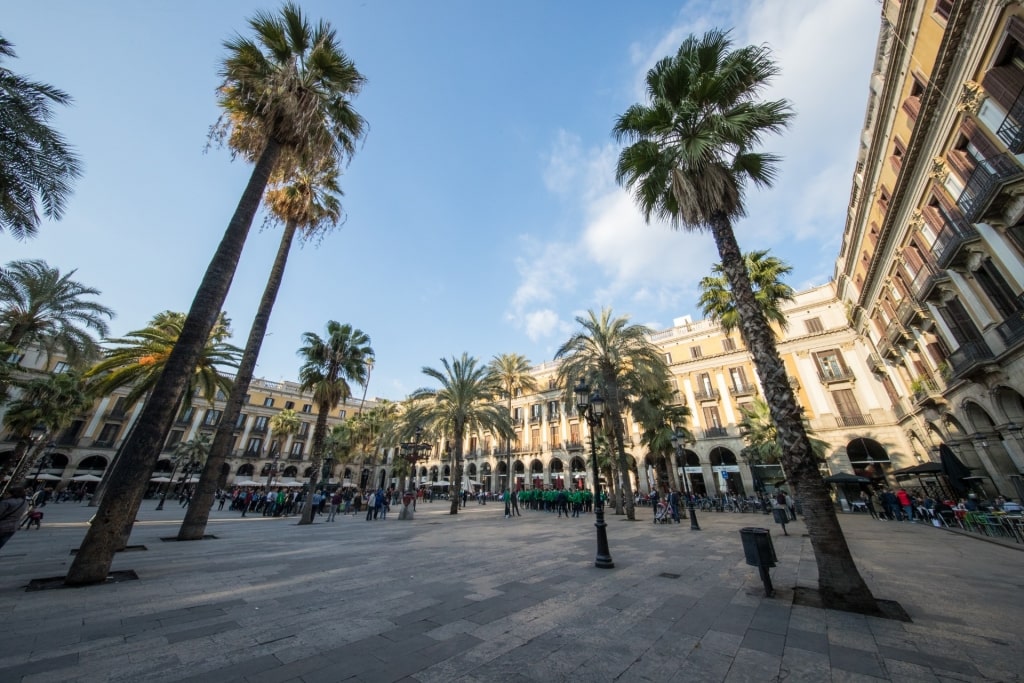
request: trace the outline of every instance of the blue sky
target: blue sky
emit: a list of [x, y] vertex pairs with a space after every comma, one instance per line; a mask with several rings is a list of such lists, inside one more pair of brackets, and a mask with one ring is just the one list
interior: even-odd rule
[[[840, 246], [879, 27], [880, 5], [866, 0], [776, 0], [671, 2], [435, 0], [302, 1], [304, 11], [335, 26], [346, 51], [369, 81], [354, 105], [369, 122], [369, 135], [341, 178], [348, 221], [319, 245], [294, 246], [256, 372], [270, 380], [295, 380], [302, 333], [323, 333], [328, 319], [351, 324], [369, 334], [377, 356], [368, 396], [398, 400], [431, 381], [420, 372], [464, 351], [485, 361], [498, 354], [517, 351], [536, 363], [547, 361], [576, 328], [574, 317], [604, 307], [660, 330], [687, 313], [697, 319], [697, 283], [718, 259], [710, 236], [673, 232], [663, 225], [646, 225], [613, 176], [618, 149], [610, 134], [615, 117], [643, 97], [642, 78], [654, 61], [673, 52], [687, 35], [715, 27], [732, 29], [736, 44], [767, 43], [783, 71], [767, 96], [789, 98], [798, 113], [790, 129], [765, 146], [785, 158], [775, 189], [748, 195], [749, 216], [736, 226], [742, 249], [768, 249], [794, 266], [790, 284], [799, 289], [829, 281]], [[224, 39], [246, 31], [246, 18], [278, 4], [234, 1], [42, 1], [7, 4], [1, 31], [19, 54], [5, 66], [68, 91], [76, 102], [59, 111], [55, 124], [77, 149], [86, 167], [62, 221], [42, 225], [39, 237], [22, 243], [0, 234], [0, 261], [39, 257], [102, 292], [101, 300], [118, 313], [111, 325], [114, 336], [139, 328], [162, 309], [186, 311], [251, 170], [223, 149], [206, 149], [206, 132], [218, 115], [214, 95]], [[257, 217], [225, 306], [242, 346], [278, 243], [277, 230], [261, 230]]]

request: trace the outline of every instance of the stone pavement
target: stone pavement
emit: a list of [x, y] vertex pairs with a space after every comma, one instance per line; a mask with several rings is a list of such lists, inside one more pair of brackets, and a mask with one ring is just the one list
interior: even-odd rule
[[[445, 501], [420, 505], [414, 521], [364, 521], [363, 516], [299, 527], [294, 521], [215, 512], [207, 531], [217, 538], [187, 543], [161, 541], [176, 534], [183, 510], [170, 500], [160, 513], [146, 500], [130, 541], [146, 549], [119, 553], [112, 569], [136, 571], [139, 580], [86, 588], [25, 591], [30, 580], [64, 575], [94, 509], [69, 503], [46, 506], [42, 530], [20, 531], [0, 552], [0, 682], [75, 681], [327, 682], [346, 681], [472, 682], [639, 681], [1018, 681], [1024, 668], [1024, 552], [920, 524], [875, 521], [860, 515], [842, 515], [842, 523], [861, 571], [877, 597], [899, 602], [913, 620], [908, 623], [793, 604], [794, 587], [815, 587], [817, 571], [802, 522], [789, 525], [789, 537], [760, 514], [698, 513], [703, 531], [691, 532], [688, 525], [652, 525], [650, 509], [639, 509], [637, 523], [609, 514], [608, 536], [615, 569], [593, 568], [597, 539], [591, 517], [568, 519], [537, 511], [506, 521], [500, 505], [470, 505], [453, 518]], [[747, 526], [770, 527], [780, 565], [771, 571], [776, 597], [766, 599], [756, 568], [745, 565], [738, 529]]]

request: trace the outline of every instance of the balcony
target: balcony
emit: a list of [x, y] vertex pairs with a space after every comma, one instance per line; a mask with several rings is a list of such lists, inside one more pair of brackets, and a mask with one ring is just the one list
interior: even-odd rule
[[997, 331], [1007, 348], [1015, 346], [1024, 340], [1024, 309], [1019, 309], [1010, 315], [1001, 323], [996, 327]]
[[1024, 171], [1010, 154], [1001, 154], [985, 160], [975, 168], [956, 202], [968, 224], [982, 221], [992, 209], [998, 210], [1002, 206], [995, 200], [1008, 183], [1024, 178]]
[[578, 441], [570, 441], [565, 443], [565, 450], [570, 451], [583, 451], [583, 444]]
[[878, 374], [884, 374], [886, 366], [882, 357], [879, 353], [869, 353], [867, 360], [867, 364], [872, 372]]
[[958, 379], [962, 379], [982, 370], [994, 359], [994, 355], [986, 343], [982, 339], [970, 342], [966, 342], [950, 355], [948, 360], [952, 376]]
[[711, 427], [703, 430], [704, 438], [711, 439], [728, 437], [728, 433], [726, 427]]
[[837, 427], [854, 427], [870, 425], [874, 425], [873, 418], [869, 415], [857, 414], [859, 415], [837, 415], [836, 418]]
[[941, 269], [947, 269], [956, 261], [956, 257], [962, 253], [962, 249], [965, 245], [980, 241], [980, 236], [975, 227], [959, 216], [945, 216], [945, 224], [940, 231], [931, 249], [937, 265]]
[[756, 385], [748, 383], [742, 383], [744, 384], [734, 385], [730, 387], [730, 392], [732, 396], [736, 397], [753, 395], [757, 393], [757, 389]]
[[109, 449], [114, 447], [115, 440], [101, 440], [97, 439], [92, 445], [92, 448], [98, 448]]
[[536, 424], [538, 424], [542, 422], [542, 415], [538, 414], [536, 415], [531, 415], [529, 419], [529, 421], [531, 425]]
[[912, 398], [913, 402], [916, 406], [934, 405], [942, 401], [942, 389], [938, 383], [934, 380], [929, 378], [920, 378], [911, 383]]
[[825, 371], [820, 369], [818, 373], [819, 381], [823, 384], [829, 385], [834, 383], [855, 381], [856, 378], [853, 372], [847, 368], [835, 368]]
[[896, 310], [897, 318], [904, 326], [910, 326], [915, 322], [928, 316], [925, 310], [914, 298], [908, 297], [901, 301]]
[[122, 410], [113, 410], [107, 411], [104, 415], [104, 420], [117, 421], [122, 421], [127, 419], [128, 415], [126, 411]]
[[893, 411], [896, 417], [897, 421], [901, 421], [908, 415], [908, 411], [902, 399], [897, 399], [893, 404]]
[[887, 326], [885, 332], [885, 336], [894, 346], [899, 344], [904, 341], [908, 341], [912, 338], [909, 333], [898, 320], [892, 320]]
[[918, 272], [910, 286], [912, 294], [917, 300], [923, 302], [927, 301], [935, 285], [939, 282], [948, 279], [948, 274], [943, 271], [939, 270], [932, 263], [925, 263], [921, 270]]
[[266, 424], [262, 425], [254, 425], [251, 429], [251, 433], [256, 434], [266, 434], [268, 430], [268, 426]]
[[[1024, 90], [1022, 90], [1009, 108], [1008, 114], [996, 131], [996, 135], [1007, 147], [1011, 153], [1018, 154], [1024, 151], [1024, 129], [1020, 122], [1024, 120]], [[988, 79], [988, 73], [985, 78]]]
[[695, 391], [695, 400], [700, 401], [718, 401], [720, 396], [719, 390], [705, 387]]

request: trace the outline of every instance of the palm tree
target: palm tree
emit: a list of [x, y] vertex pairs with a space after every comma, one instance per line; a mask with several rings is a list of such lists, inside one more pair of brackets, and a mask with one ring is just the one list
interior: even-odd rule
[[270, 455], [279, 455], [283, 454], [287, 438], [299, 432], [301, 421], [297, 413], [292, 409], [284, 409], [270, 418], [269, 423], [273, 439], [275, 444]]
[[668, 382], [669, 373], [661, 352], [649, 339], [650, 329], [641, 325], [628, 325], [628, 317], [613, 318], [611, 309], [603, 308], [599, 318], [593, 311], [588, 311], [588, 317], [577, 316], [576, 321], [583, 329], [575, 334], [558, 349], [554, 359], [563, 361], [558, 370], [558, 381], [569, 395], [577, 380], [583, 378], [592, 386], [599, 387], [607, 402], [605, 424], [610, 431], [615, 449], [619, 471], [622, 476], [622, 495], [616, 496], [616, 512], [621, 513], [623, 504], [628, 520], [635, 520], [633, 492], [625, 449], [624, 414], [630, 402], [630, 393], [642, 387], [661, 386]]
[[[18, 440], [10, 460], [16, 464], [0, 495], [6, 492], [8, 486], [23, 479], [50, 440], [54, 438], [76, 418], [86, 412], [92, 405], [95, 396], [90, 392], [84, 379], [78, 372], [71, 372], [47, 375], [19, 383], [19, 387], [22, 391], [21, 397], [10, 404], [3, 417], [4, 424]], [[32, 443], [31, 434], [40, 424], [45, 428], [45, 433], [35, 441], [36, 447], [30, 449]]]
[[182, 488], [179, 494], [187, 487], [192, 474], [195, 470], [196, 464], [201, 465], [207, 457], [211, 443], [209, 435], [205, 433], [199, 433], [192, 439], [178, 443], [175, 447], [172, 457], [173, 467], [169, 476], [170, 480], [164, 488], [156, 510], [163, 510], [164, 504], [167, 494], [173, 485], [175, 473], [180, 463], [185, 463], [185, 473], [182, 478]]
[[[17, 239], [33, 238], [41, 221], [36, 206], [37, 200], [42, 204], [44, 216], [56, 221], [62, 217], [66, 201], [71, 193], [71, 181], [81, 175], [79, 159], [62, 136], [49, 125], [53, 117], [52, 104], [65, 105], [72, 103], [70, 96], [53, 86], [29, 80], [4, 67], [0, 67], [0, 147], [0, 232], [6, 229]], [[0, 59], [16, 57], [12, 44], [0, 36]]]
[[0, 341], [16, 348], [38, 346], [49, 352], [56, 351], [65, 355], [71, 365], [76, 365], [100, 357], [100, 347], [92, 333], [104, 336], [109, 332], [106, 320], [115, 316], [111, 309], [86, 297], [99, 295], [100, 291], [73, 280], [75, 269], [63, 275], [57, 268], [52, 268], [41, 260], [22, 260], [9, 263], [4, 277], [0, 278]]
[[646, 74], [647, 102], [630, 106], [617, 120], [613, 130], [616, 139], [630, 143], [619, 153], [616, 181], [630, 189], [648, 223], [652, 216], [667, 221], [673, 228], [694, 231], [709, 230], [715, 240], [722, 266], [735, 299], [743, 341], [751, 353], [779, 432], [784, 470], [802, 498], [809, 533], [819, 568], [819, 591], [826, 606], [877, 614], [878, 605], [855, 565], [814, 458], [800, 412], [775, 343], [775, 336], [754, 294], [745, 261], [733, 231], [733, 221], [744, 214], [743, 194], [746, 181], [768, 188], [776, 176], [778, 157], [754, 150], [766, 135], [784, 130], [794, 113], [786, 100], [764, 101], [758, 97], [778, 71], [765, 45], [733, 49], [728, 33], [713, 29], [701, 36], [689, 36], [675, 54], [662, 59]]
[[[397, 436], [395, 432], [395, 424], [401, 410], [399, 404], [386, 400], [382, 400], [366, 412], [357, 414], [352, 421], [352, 429], [354, 441], [360, 448], [361, 458], [358, 470], [358, 475], [361, 481], [362, 473], [367, 464], [374, 466], [382, 448], [397, 443]], [[373, 483], [373, 476], [368, 476], [368, 484]]]
[[[788, 321], [780, 306], [783, 302], [794, 302], [794, 290], [780, 279], [791, 272], [792, 267], [776, 257], [768, 256], [767, 249], [747, 253], [744, 258], [746, 267], [755, 297], [768, 322], [778, 325], [781, 330], [788, 329]], [[740, 323], [739, 316], [728, 280], [724, 273], [722, 263], [713, 265], [711, 276], [704, 277], [700, 282], [701, 295], [699, 301], [705, 316], [720, 324], [724, 332], [729, 333], [738, 328]]]
[[249, 23], [257, 38], [234, 37], [224, 44], [228, 54], [222, 65], [219, 103], [225, 112], [211, 132], [212, 139], [231, 140], [233, 149], [252, 150], [254, 168], [242, 196], [199, 287], [173, 353], [125, 446], [129, 457], [121, 459], [112, 479], [112, 488], [103, 501], [65, 578], [67, 586], [104, 582], [119, 544], [122, 529], [134, 518], [181, 395], [224, 302], [264, 189], [283, 154], [295, 159], [346, 158], [355, 150], [355, 140], [349, 132], [361, 128], [359, 115], [352, 109], [350, 99], [361, 89], [364, 79], [338, 44], [335, 31], [324, 21], [313, 27], [296, 4], [286, 3], [277, 16], [259, 11]]
[[[506, 399], [510, 418], [512, 414], [512, 403], [514, 396], [526, 393], [532, 393], [538, 390], [536, 379], [530, 372], [530, 364], [527, 358], [517, 353], [507, 353], [494, 356], [488, 366], [488, 370], [497, 382], [500, 388], [500, 396]], [[511, 439], [506, 439], [507, 471], [508, 479], [506, 483], [511, 492], [514, 488], [512, 478], [512, 468]]]
[[692, 435], [686, 430], [685, 425], [689, 419], [691, 412], [689, 406], [673, 403], [673, 391], [666, 385], [662, 387], [653, 388], [640, 394], [632, 406], [633, 419], [642, 427], [641, 443], [645, 444], [654, 463], [657, 472], [665, 471], [668, 478], [668, 485], [675, 490], [682, 490], [677, 474], [674, 448], [672, 440], [677, 430], [682, 430], [684, 439], [692, 439]]
[[440, 384], [440, 389], [426, 388], [417, 389], [409, 396], [414, 402], [406, 418], [409, 424], [423, 425], [425, 432], [452, 437], [451, 468], [453, 479], [450, 483], [451, 501], [450, 514], [457, 515], [462, 484], [461, 466], [463, 451], [463, 442], [468, 433], [489, 432], [500, 437], [511, 438], [514, 433], [510, 416], [501, 405], [494, 401], [500, 390], [493, 375], [475, 359], [464, 352], [459, 358], [441, 359], [443, 371], [428, 367], [423, 368], [423, 373]]
[[[152, 318], [147, 327], [126, 333], [125, 337], [104, 340], [108, 346], [104, 359], [87, 370], [85, 376], [90, 379], [97, 396], [106, 396], [123, 387], [132, 387], [126, 397], [126, 404], [132, 405], [152, 391], [165, 367], [169, 357], [178, 341], [186, 314], [179, 312], [163, 311]], [[199, 395], [208, 403], [213, 404], [218, 392], [229, 393], [234, 382], [220, 371], [226, 367], [233, 368], [238, 366], [241, 350], [225, 341], [231, 336], [230, 320], [222, 312], [217, 323], [211, 331], [198, 362], [190, 378], [182, 398], [182, 408], [189, 408], [194, 396]]]
[[338, 223], [342, 215], [341, 205], [337, 198], [341, 191], [337, 183], [338, 172], [335, 165], [321, 160], [313, 170], [296, 169], [265, 193], [272, 217], [285, 225], [274, 262], [249, 333], [239, 369], [224, 407], [224, 414], [216, 432], [210, 454], [198, 485], [179, 530], [178, 540], [199, 540], [203, 538], [219, 483], [220, 474], [235, 440], [234, 429], [254, 375], [258, 358], [280, 287], [292, 243], [297, 230], [301, 229], [304, 240], [317, 237]]
[[[310, 331], [303, 335], [304, 345], [298, 353], [305, 360], [299, 372], [302, 391], [312, 390], [318, 413], [314, 429], [311, 457], [311, 473], [307, 495], [311, 497], [315, 490], [326, 438], [327, 417], [331, 410], [352, 395], [348, 379], [361, 384], [366, 381], [366, 361], [374, 355], [369, 336], [348, 324], [341, 324], [332, 320], [327, 323], [327, 338], [322, 338]], [[312, 505], [307, 501], [299, 524], [312, 524]]]
[[[782, 461], [782, 449], [779, 439], [778, 430], [772, 417], [770, 407], [763, 399], [757, 398], [748, 404], [740, 406], [741, 420], [738, 426], [747, 444], [746, 450], [748, 457], [758, 462], [774, 465]], [[813, 437], [813, 430], [805, 422], [805, 431], [808, 436], [815, 459], [819, 462], [824, 462], [829, 443]]]

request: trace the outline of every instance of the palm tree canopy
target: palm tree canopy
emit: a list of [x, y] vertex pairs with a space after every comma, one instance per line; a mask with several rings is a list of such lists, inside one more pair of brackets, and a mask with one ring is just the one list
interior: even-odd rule
[[75, 269], [62, 276], [58, 268], [52, 268], [41, 260], [22, 260], [9, 263], [5, 277], [0, 278], [0, 341], [17, 348], [32, 345], [38, 346], [49, 352], [62, 352], [72, 365], [99, 357], [100, 348], [92, 333], [104, 336], [108, 333], [107, 320], [115, 316], [111, 309], [86, 297], [99, 295], [100, 291], [73, 280]]
[[265, 202], [269, 209], [267, 221], [278, 221], [295, 224], [300, 230], [303, 239], [318, 241], [328, 232], [343, 220], [343, 211], [340, 199], [343, 194], [338, 182], [340, 172], [335, 164], [321, 161], [309, 167], [300, 167], [276, 174], [271, 180], [272, 185], [265, 194]]
[[530, 372], [530, 362], [526, 357], [516, 353], [508, 353], [494, 356], [488, 365], [487, 369], [500, 388], [500, 397], [510, 400], [518, 391], [525, 394], [535, 392], [538, 387], [536, 379]]
[[366, 121], [352, 108], [351, 98], [359, 93], [366, 80], [341, 48], [335, 30], [324, 20], [313, 26], [298, 5], [288, 1], [278, 13], [258, 12], [248, 21], [254, 37], [236, 36], [223, 44], [228, 53], [220, 70], [219, 104], [225, 112], [211, 131], [212, 139], [227, 140], [232, 149], [254, 159], [259, 155], [268, 140], [273, 140], [286, 148], [289, 154], [300, 159], [344, 159], [354, 153], [357, 140], [364, 135]]
[[614, 397], [616, 403], [624, 401], [627, 395], [644, 387], [660, 387], [668, 381], [668, 371], [661, 350], [650, 341], [651, 330], [644, 325], [630, 325], [628, 316], [614, 317], [610, 308], [604, 308], [599, 316], [590, 310], [587, 317], [578, 316], [575, 321], [584, 328], [575, 334], [558, 349], [554, 359], [563, 361], [558, 370], [559, 384], [564, 388], [566, 405], [574, 405], [573, 387], [581, 377], [590, 385], [600, 387], [607, 399], [614, 400], [609, 393], [614, 390], [618, 395]]
[[451, 359], [441, 358], [442, 370], [424, 366], [422, 372], [439, 383], [440, 388], [419, 388], [409, 396], [413, 403], [407, 414], [407, 424], [422, 425], [427, 432], [440, 436], [453, 436], [458, 454], [462, 447], [461, 439], [469, 432], [489, 432], [503, 438], [512, 438], [514, 433], [507, 410], [494, 400], [501, 390], [486, 366], [479, 364], [477, 359], [464, 353], [459, 357]]
[[352, 395], [348, 379], [361, 383], [365, 381], [366, 361], [374, 356], [368, 335], [348, 324], [342, 324], [332, 320], [327, 323], [327, 336], [325, 340], [315, 333], [307, 332], [302, 336], [304, 345], [298, 352], [304, 361], [299, 373], [302, 391], [312, 390], [314, 401], [320, 405], [332, 409]]
[[[0, 233], [7, 229], [17, 240], [35, 236], [40, 223], [37, 202], [41, 203], [44, 215], [53, 221], [61, 218], [71, 191], [71, 182], [81, 174], [80, 161], [62, 136], [49, 125], [53, 117], [52, 104], [67, 105], [72, 101], [66, 93], [49, 85], [29, 80], [0, 65]], [[17, 57], [11, 43], [0, 36], [0, 60]]]
[[94, 395], [87, 386], [83, 377], [78, 372], [68, 372], [38, 377], [18, 384], [22, 390], [21, 397], [9, 404], [3, 418], [4, 423], [16, 436], [27, 437], [36, 425], [44, 425], [49, 435], [54, 435], [71, 423], [73, 419], [83, 414], [92, 406]]
[[174, 450], [174, 455], [175, 459], [181, 462], [193, 462], [201, 464], [205, 461], [212, 444], [210, 435], [203, 433], [198, 433], [194, 438], [189, 440], [178, 443]]
[[[740, 406], [741, 420], [738, 426], [747, 446], [743, 450], [757, 462], [768, 464], [776, 464], [780, 462], [782, 451], [777, 428], [771, 414], [769, 404], [763, 399], [757, 398], [748, 404]], [[814, 457], [819, 460], [824, 460], [829, 446], [827, 442], [813, 437], [813, 432], [809, 426], [804, 424]]]
[[629, 188], [648, 223], [653, 215], [675, 228], [706, 229], [715, 214], [733, 218], [743, 215], [743, 188], [747, 179], [759, 186], [770, 186], [775, 177], [778, 158], [772, 154], [752, 152], [766, 134], [781, 131], [793, 115], [786, 100], [758, 101], [757, 97], [778, 71], [766, 46], [749, 46], [733, 50], [728, 32], [715, 29], [699, 37], [690, 35], [681, 45], [676, 54], [660, 60], [646, 75], [647, 104], [634, 104], [617, 119], [612, 132], [618, 141], [631, 143], [620, 152], [616, 172], [616, 182]]
[[[132, 387], [126, 398], [131, 405], [152, 390], [165, 367], [184, 325], [185, 315], [179, 312], [165, 311], [155, 315], [146, 328], [129, 332], [125, 337], [106, 340], [108, 344], [117, 345], [107, 351], [104, 359], [91, 367], [87, 373], [99, 395], [107, 395], [122, 387]], [[231, 336], [230, 321], [223, 311], [212, 329], [183, 396], [183, 407], [189, 407], [194, 396], [199, 395], [211, 404], [219, 391], [229, 395], [233, 382], [231, 378], [221, 373], [222, 368], [237, 368], [242, 350], [224, 341]]]
[[[788, 329], [788, 320], [781, 308], [781, 304], [794, 301], [794, 290], [780, 279], [792, 271], [792, 267], [777, 257], [767, 255], [767, 249], [745, 253], [745, 261], [755, 298], [768, 321], [776, 324], [783, 330]], [[705, 316], [719, 323], [727, 334], [740, 326], [740, 319], [732, 289], [721, 263], [712, 266], [712, 275], [704, 277], [700, 282], [701, 295], [699, 301]]]

